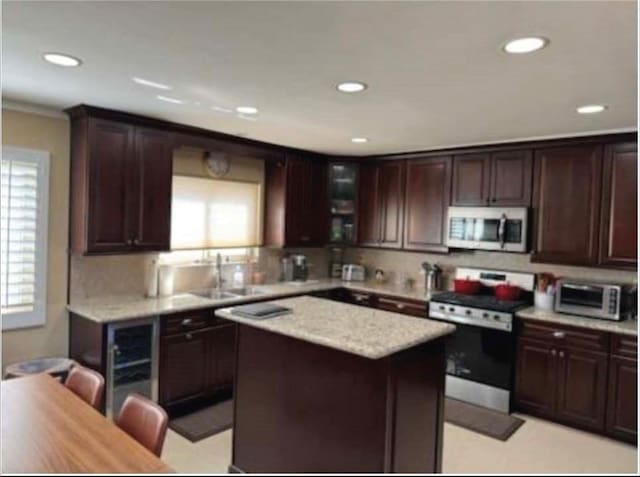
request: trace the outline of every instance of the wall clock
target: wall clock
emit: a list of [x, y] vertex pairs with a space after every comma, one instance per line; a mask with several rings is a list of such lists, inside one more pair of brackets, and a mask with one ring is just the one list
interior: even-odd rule
[[205, 167], [207, 171], [211, 176], [216, 177], [223, 177], [227, 175], [230, 169], [230, 159], [225, 153], [219, 152], [213, 151], [215, 152], [207, 152], [204, 159], [205, 163]]

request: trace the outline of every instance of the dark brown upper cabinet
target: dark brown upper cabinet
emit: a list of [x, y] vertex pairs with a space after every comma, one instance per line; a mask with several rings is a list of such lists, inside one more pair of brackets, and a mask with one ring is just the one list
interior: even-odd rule
[[474, 153], [455, 156], [453, 168], [452, 205], [457, 206], [529, 206], [531, 202], [532, 153], [528, 150], [511, 150], [488, 153]]
[[307, 157], [288, 155], [285, 159], [267, 161], [265, 167], [265, 208], [264, 241], [267, 246], [323, 246], [328, 240], [328, 223], [327, 164], [323, 158], [311, 156]]
[[408, 160], [406, 166], [405, 210], [404, 217], [404, 234], [403, 249], [437, 252], [446, 252], [446, 231], [447, 209], [450, 202], [452, 156], [435, 157]]
[[358, 235], [358, 244], [366, 246], [372, 246], [384, 248], [400, 248], [402, 244], [403, 214], [404, 200], [404, 161], [383, 161], [379, 162], [362, 163], [361, 167], [359, 182]]
[[528, 150], [522, 151], [508, 151], [493, 153], [491, 157], [490, 205], [503, 206], [522, 206], [527, 207], [531, 205], [532, 180], [532, 171], [533, 167], [532, 152]]
[[533, 203], [535, 239], [532, 261], [584, 265], [596, 265], [598, 257], [599, 225], [602, 171], [602, 145], [584, 144], [540, 149], [536, 151], [534, 169], [534, 182]]
[[170, 249], [172, 151], [168, 133], [164, 131], [138, 127], [121, 122], [82, 116], [72, 117], [71, 146], [71, 248], [74, 253], [119, 253], [139, 251], [161, 251]]
[[601, 265], [633, 268], [637, 267], [637, 146], [635, 141], [606, 145], [604, 151], [604, 160], [601, 217], [599, 262]]

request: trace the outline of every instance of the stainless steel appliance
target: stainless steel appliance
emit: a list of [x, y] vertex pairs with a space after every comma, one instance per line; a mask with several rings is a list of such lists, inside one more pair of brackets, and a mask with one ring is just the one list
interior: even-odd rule
[[555, 304], [555, 310], [559, 312], [610, 320], [622, 320], [633, 316], [636, 308], [636, 287], [628, 284], [609, 284], [568, 279], [559, 279], [557, 285]]
[[[445, 292], [433, 295], [429, 304], [428, 318], [451, 322], [456, 325], [456, 332], [447, 340], [446, 349], [447, 371], [445, 392], [447, 396], [507, 413], [510, 411], [510, 407], [515, 351], [513, 328], [513, 320], [516, 311], [531, 305], [534, 286], [534, 274], [466, 268], [457, 268], [455, 278], [467, 278], [479, 280], [483, 286], [479, 295], [468, 295], [452, 292]], [[517, 301], [501, 301], [494, 297], [492, 287], [502, 283], [516, 285], [523, 289], [522, 297]]]
[[365, 281], [365, 267], [361, 265], [349, 264], [345, 264], [342, 268], [342, 281]]
[[292, 281], [306, 281], [308, 278], [308, 264], [307, 257], [302, 254], [291, 255], [292, 264], [293, 262]]
[[107, 369], [106, 410], [107, 416], [112, 417], [117, 415], [124, 400], [129, 393], [136, 392], [157, 401], [158, 397], [158, 361], [159, 331], [158, 318], [147, 318], [138, 320], [109, 324], [107, 332]]
[[480, 249], [511, 252], [527, 252], [527, 231], [528, 209], [524, 207], [449, 207], [447, 225], [447, 246], [453, 248]]

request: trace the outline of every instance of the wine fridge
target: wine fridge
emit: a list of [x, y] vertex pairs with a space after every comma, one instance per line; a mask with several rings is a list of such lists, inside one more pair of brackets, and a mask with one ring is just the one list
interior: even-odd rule
[[158, 318], [146, 318], [139, 320], [108, 324], [107, 333], [107, 371], [106, 414], [110, 417], [116, 417], [127, 395], [134, 392], [145, 396], [155, 401], [158, 399], [158, 353], [159, 339]]

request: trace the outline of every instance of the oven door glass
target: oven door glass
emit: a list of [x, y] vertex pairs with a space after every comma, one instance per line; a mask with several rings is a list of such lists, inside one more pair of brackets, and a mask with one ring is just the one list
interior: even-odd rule
[[587, 285], [582, 285], [562, 284], [560, 292], [560, 304], [564, 305], [584, 307], [599, 309], [603, 309], [604, 292], [604, 288], [602, 287]]
[[510, 389], [513, 361], [513, 334], [509, 332], [456, 323], [456, 330], [446, 343], [447, 373], [461, 378], [478, 382], [503, 389]]

